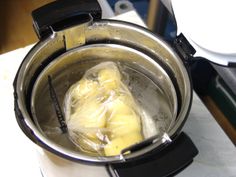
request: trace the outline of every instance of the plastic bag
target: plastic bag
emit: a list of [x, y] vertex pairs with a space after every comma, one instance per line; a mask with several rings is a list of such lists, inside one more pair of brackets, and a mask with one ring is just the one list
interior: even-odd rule
[[68, 129], [69, 136], [73, 143], [82, 151], [92, 155], [107, 156], [120, 155], [121, 150], [130, 146], [143, 140], [143, 138], [140, 109], [139, 108], [127, 86], [122, 81], [122, 76], [116, 64], [112, 62], [106, 62], [99, 64], [86, 71], [82, 79], [77, 82], [70, 87], [66, 94], [64, 102], [65, 113], [65, 117]]

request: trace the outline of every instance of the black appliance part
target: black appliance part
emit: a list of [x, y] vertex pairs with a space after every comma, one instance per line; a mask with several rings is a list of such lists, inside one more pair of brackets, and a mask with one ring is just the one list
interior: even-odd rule
[[[160, 151], [156, 149], [134, 160], [126, 162], [114, 164], [110, 165], [109, 172], [114, 172], [121, 177], [127, 177], [125, 176], [134, 177], [145, 176], [152, 177], [157, 176], [164, 177], [172, 175], [185, 167], [192, 162], [193, 158], [197, 155], [198, 151], [195, 146], [190, 139], [186, 134], [182, 132], [167, 146]], [[96, 0], [63, 0], [59, 1], [56, 1], [42, 7], [33, 11], [32, 15], [34, 22], [34, 27], [39, 38], [40, 39], [48, 37], [54, 30], [61, 30], [73, 25], [83, 23], [91, 19], [91, 17], [95, 20], [101, 19], [101, 8]], [[22, 116], [17, 104], [15, 106], [16, 117], [23, 117]], [[15, 104], [17, 100], [17, 96], [15, 93]], [[26, 129], [27, 134], [31, 134], [33, 132], [29, 132], [28, 133]], [[13, 85], [16, 86], [16, 79]], [[40, 143], [44, 144], [43, 142]]]
[[57, 31], [76, 24], [77, 25], [88, 21], [91, 20], [91, 17], [95, 20], [101, 19], [102, 13], [101, 8], [97, 0], [61, 0], [59, 1], [55, 1], [45, 5], [37, 9], [32, 12], [32, 16], [33, 20], [34, 28], [37, 34], [39, 39], [47, 37], [51, 34], [52, 34], [53, 30]]
[[108, 171], [111, 177], [145, 177], [143, 176], [152, 177], [168, 177], [172, 176], [176, 174], [182, 170], [192, 162], [194, 157], [198, 154], [198, 150], [189, 137], [182, 131], [179, 136], [175, 139], [166, 147], [161, 150], [162, 151], [157, 151], [153, 150], [153, 151], [137, 160], [133, 161], [116, 164], [113, 164], [107, 168]]

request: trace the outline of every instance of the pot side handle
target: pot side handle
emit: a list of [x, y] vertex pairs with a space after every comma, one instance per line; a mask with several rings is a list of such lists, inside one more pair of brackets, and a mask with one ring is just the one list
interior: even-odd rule
[[172, 142], [171, 144], [164, 148], [160, 151], [155, 150], [147, 155], [145, 155], [141, 158], [136, 160], [132, 160], [128, 162], [110, 165], [107, 169], [110, 176], [115, 177], [128, 177], [132, 176], [137, 177], [142, 177], [146, 176], [151, 177], [169, 177], [175, 175], [186, 167], [192, 162], [194, 157], [199, 153], [197, 149], [190, 138], [182, 131]]
[[52, 31], [54, 30], [61, 30], [68, 27], [78, 24], [84, 23], [90, 21], [92, 16], [93, 20], [97, 20], [101, 19], [102, 13], [101, 8], [97, 0], [59, 0], [45, 5], [37, 9], [32, 12], [33, 24], [36, 33], [39, 39], [41, 39], [47, 37], [54, 32]]

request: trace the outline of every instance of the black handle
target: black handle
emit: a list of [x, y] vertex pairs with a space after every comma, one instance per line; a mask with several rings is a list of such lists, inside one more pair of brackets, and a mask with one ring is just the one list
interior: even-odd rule
[[175, 38], [173, 45], [176, 51], [181, 58], [185, 64], [189, 64], [191, 60], [192, 60], [196, 59], [192, 56], [196, 53], [196, 51], [188, 41], [185, 36], [181, 33], [180, 35]]
[[150, 177], [163, 177], [172, 176], [180, 171], [193, 161], [193, 159], [198, 153], [197, 149], [191, 140], [186, 134], [182, 132], [176, 139], [172, 141], [172, 143], [160, 151], [155, 150], [142, 158], [137, 160], [133, 160], [129, 162], [122, 163], [116, 164], [111, 165], [109, 169], [109, 174], [112, 176], [121, 177], [141, 177], [145, 176]]
[[91, 19], [90, 16], [93, 17], [94, 20], [101, 19], [101, 15], [102, 13], [101, 8], [97, 0], [61, 0], [59, 1], [55, 1], [39, 8], [33, 11], [32, 14], [33, 21], [34, 25], [34, 28], [39, 38], [40, 39], [46, 37], [52, 33], [52, 29], [60, 30], [72, 25], [77, 24], [79, 24], [87, 21]]

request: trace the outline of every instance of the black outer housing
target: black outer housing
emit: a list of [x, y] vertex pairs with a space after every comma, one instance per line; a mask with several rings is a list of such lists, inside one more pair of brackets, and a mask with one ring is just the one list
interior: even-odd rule
[[[172, 175], [182, 169], [187, 165], [192, 162], [193, 158], [197, 155], [198, 151], [197, 149], [188, 136], [182, 132], [180, 134], [181, 129], [184, 124], [189, 112], [191, 105], [190, 103], [188, 112], [184, 121], [179, 126], [175, 134], [171, 143], [164, 143], [159, 147], [139, 157], [129, 160], [126, 162], [121, 162], [113, 164], [108, 164], [110, 176], [114, 170], [119, 177], [125, 177], [129, 176], [136, 177], [147, 174], [150, 177], [158, 176], [159, 177], [164, 177]], [[101, 19], [101, 8], [96, 0], [62, 0], [60, 1], [56, 1], [33, 11], [32, 14], [33, 17], [35, 30], [41, 40], [47, 37], [52, 33], [52, 29], [62, 30], [67, 27], [72, 25], [84, 23], [88, 19], [88, 15], [93, 17], [96, 20]], [[60, 156], [78, 162], [86, 162], [66, 156], [52, 149], [46, 144], [35, 137], [32, 131], [27, 126], [24, 121], [24, 119], [18, 105], [16, 90], [17, 80], [19, 69], [16, 76], [13, 84], [14, 88], [14, 92], [15, 114], [19, 125], [24, 133], [34, 142], [44, 148]], [[98, 166], [98, 163], [94, 164]], [[99, 163], [101, 165], [105, 164]]]
[[193, 161], [193, 157], [197, 155], [198, 151], [197, 149], [189, 137], [182, 131], [171, 143], [165, 147], [160, 151], [154, 150], [134, 160], [122, 163], [116, 164], [112, 164], [110, 168], [107, 168], [108, 172], [109, 172], [110, 176], [113, 176], [113, 171], [115, 171], [115, 177], [145, 177], [143, 176], [152, 177], [167, 177], [172, 176], [176, 174], [182, 170]]
[[39, 38], [39, 39], [44, 38], [48, 36], [52, 33], [52, 29], [56, 28], [56, 30], [60, 30], [64, 28], [69, 25], [82, 23], [86, 21], [86, 19], [90, 19], [88, 16], [90, 15], [94, 20], [101, 19], [101, 17], [102, 13], [101, 8], [97, 0], [61, 0], [59, 1], [55, 1], [51, 3], [45, 5], [37, 9], [32, 12], [32, 16], [34, 25], [34, 28]]

